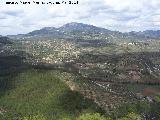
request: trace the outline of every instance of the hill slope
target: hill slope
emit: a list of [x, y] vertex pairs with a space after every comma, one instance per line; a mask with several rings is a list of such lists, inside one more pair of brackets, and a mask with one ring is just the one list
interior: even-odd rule
[[65, 83], [62, 78], [61, 80], [57, 75], [61, 74], [57, 71], [29, 70], [28, 71], [21, 73], [16, 76], [12, 77], [9, 78], [11, 82], [10, 83], [10, 87], [0, 98], [0, 118], [9, 120], [10, 119], [16, 118], [18, 119], [31, 116], [42, 116], [48, 120], [60, 120], [65, 118], [68, 119], [74, 119], [80, 115], [83, 112], [87, 110], [89, 112], [95, 112], [99, 111], [99, 110], [96, 105], [91, 101], [93, 100], [86, 99], [80, 94], [78, 92], [72, 91], [70, 89]]

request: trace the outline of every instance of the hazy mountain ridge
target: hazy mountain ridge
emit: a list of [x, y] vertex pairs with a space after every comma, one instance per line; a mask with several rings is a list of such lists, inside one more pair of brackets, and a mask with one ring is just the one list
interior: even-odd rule
[[98, 27], [91, 25], [81, 23], [71, 22], [73, 23], [68, 23], [58, 28], [52, 27], [45, 27], [39, 30], [37, 30], [27, 33], [29, 34], [12, 35], [8, 35], [8, 37], [13, 38], [21, 38], [28, 37], [39, 36], [37, 37], [51, 36], [57, 38], [75, 37], [80, 36], [94, 35], [98, 35], [107, 37], [112, 38], [119, 38], [142, 39], [160, 39], [160, 30], [150, 30], [135, 32], [136, 31], [128, 32], [124, 32], [124, 33], [117, 31], [112, 31], [104, 28]]

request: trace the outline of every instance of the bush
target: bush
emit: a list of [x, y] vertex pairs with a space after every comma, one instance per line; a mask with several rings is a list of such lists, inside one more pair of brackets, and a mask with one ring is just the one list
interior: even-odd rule
[[83, 115], [82, 115], [76, 120], [112, 120], [108, 118], [106, 118], [103, 116], [102, 116], [98, 113], [92, 114], [88, 113]]
[[117, 120], [143, 120], [141, 116], [138, 114], [132, 112], [130, 113], [124, 117]]
[[26, 117], [25, 117], [21, 120], [47, 120], [45, 116], [40, 114], [38, 114], [38, 115]]

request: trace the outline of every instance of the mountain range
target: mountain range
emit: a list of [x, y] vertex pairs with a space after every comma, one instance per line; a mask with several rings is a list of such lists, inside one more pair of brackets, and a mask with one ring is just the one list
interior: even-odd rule
[[15, 38], [33, 37], [44, 37], [48, 36], [58, 38], [74, 38], [86, 36], [92, 36], [92, 39], [95, 36], [103, 36], [103, 38], [119, 38], [136, 39], [140, 39], [144, 40], [149, 39], [160, 39], [160, 30], [150, 30], [135, 32], [136, 31], [127, 32], [123, 33], [118, 31], [112, 31], [104, 28], [98, 27], [91, 25], [81, 23], [71, 22], [73, 23], [68, 23], [58, 28], [52, 27], [45, 27], [39, 30], [35, 30], [26, 34], [10, 35], [8, 35], [8, 37], [16, 39]]

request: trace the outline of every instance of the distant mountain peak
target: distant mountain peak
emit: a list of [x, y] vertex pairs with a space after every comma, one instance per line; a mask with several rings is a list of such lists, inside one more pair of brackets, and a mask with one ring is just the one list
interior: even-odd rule
[[87, 26], [91, 26], [93, 25], [83, 24], [84, 23], [70, 22], [72, 23], [68, 23], [59, 28], [72, 27], [82, 27], [83, 25], [83, 27]]
[[98, 27], [91, 25], [82, 23], [72, 22], [70, 23], [68, 23], [57, 29], [61, 30], [59, 31], [73, 32], [77, 31], [82, 32], [86, 32], [95, 34], [96, 33], [101, 33], [101, 32], [105, 33], [110, 31], [104, 28]]
[[71, 22], [64, 25], [70, 25], [71, 26], [83, 24], [84, 23], [73, 22]]
[[55, 30], [57, 28], [53, 27], [45, 27], [40, 30], [46, 30], [50, 31], [51, 30]]

